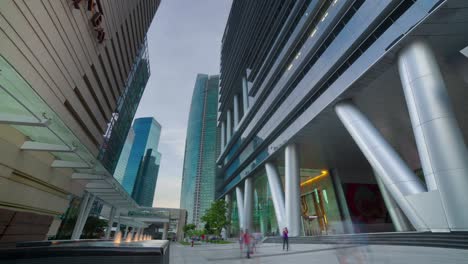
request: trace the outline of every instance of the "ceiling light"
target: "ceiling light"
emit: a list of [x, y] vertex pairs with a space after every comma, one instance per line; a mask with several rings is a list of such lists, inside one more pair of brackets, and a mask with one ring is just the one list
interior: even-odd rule
[[312, 32], [310, 36], [311, 37], [313, 37], [317, 31], [317, 28], [315, 28]]
[[328, 12], [326, 12], [322, 18], [321, 21], [323, 22], [328, 15]]

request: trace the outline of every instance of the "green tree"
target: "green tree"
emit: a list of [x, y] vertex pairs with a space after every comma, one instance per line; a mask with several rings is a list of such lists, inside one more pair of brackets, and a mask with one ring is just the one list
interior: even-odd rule
[[107, 221], [94, 216], [89, 216], [83, 229], [83, 234], [80, 236], [83, 238], [90, 239], [99, 238], [103, 236], [104, 234], [104, 228], [107, 227]]
[[184, 226], [183, 229], [184, 234], [190, 237], [191, 236], [192, 236], [194, 231], [196, 228], [195, 224], [188, 224]]
[[226, 205], [225, 200], [217, 200], [212, 203], [210, 208], [206, 210], [206, 211], [202, 218], [200, 219], [205, 223], [205, 227], [207, 227], [211, 230], [207, 230], [208, 233], [211, 233], [219, 236], [221, 232], [221, 231], [228, 223], [227, 224], [226, 211]]

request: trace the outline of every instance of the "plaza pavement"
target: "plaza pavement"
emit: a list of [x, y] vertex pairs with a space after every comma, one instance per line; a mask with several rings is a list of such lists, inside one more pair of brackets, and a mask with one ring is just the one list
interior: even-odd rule
[[246, 259], [244, 251], [241, 255], [238, 244], [217, 245], [207, 244], [199, 245], [194, 247], [184, 246], [178, 243], [171, 243], [170, 254], [171, 264], [194, 264], [217, 263], [222, 264], [253, 263], [287, 264], [304, 263], [310, 264], [314, 263], [327, 264], [352, 264], [356, 263], [363, 264], [377, 263], [388, 264], [415, 264], [419, 263], [430, 264], [435, 264], [468, 263], [468, 250], [423, 247], [401, 246], [369, 245], [326, 245], [304, 244], [293, 244], [288, 252], [282, 250], [281, 244], [265, 244], [257, 246], [257, 252], [252, 255], [250, 259]]

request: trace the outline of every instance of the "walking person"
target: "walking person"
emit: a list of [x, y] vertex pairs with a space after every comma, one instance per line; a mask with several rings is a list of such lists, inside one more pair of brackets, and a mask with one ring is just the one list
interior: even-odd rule
[[242, 230], [240, 233], [239, 239], [240, 249], [241, 254], [242, 254], [243, 246], [243, 242], [244, 244], [243, 239], [244, 234]]
[[250, 258], [251, 249], [250, 247], [251, 239], [250, 235], [248, 231], [248, 229], [246, 229], [244, 235], [243, 239], [244, 241], [247, 253], [247, 258]]
[[286, 245], [286, 251], [290, 250], [289, 249], [289, 242], [288, 231], [287, 227], [285, 227], [282, 232], [283, 244], [283, 251], [285, 248]]

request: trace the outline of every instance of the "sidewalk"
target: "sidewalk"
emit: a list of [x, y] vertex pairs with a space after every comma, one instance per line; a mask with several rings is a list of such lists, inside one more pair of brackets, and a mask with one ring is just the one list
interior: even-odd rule
[[217, 245], [205, 245], [193, 247], [187, 246], [183, 246], [174, 242], [171, 246], [171, 264], [191, 264], [214, 263], [226, 264], [247, 263], [262, 263], [281, 264], [285, 263], [289, 264], [300, 263], [328, 263], [332, 264], [353, 263], [367, 264], [370, 263], [379, 263], [390, 264], [399, 263], [403, 264], [412, 263], [463, 263], [468, 257], [468, 251], [464, 250], [437, 248], [421, 247], [365, 245], [324, 245], [302, 244], [294, 244], [288, 252], [282, 250], [281, 244], [263, 244], [257, 247], [257, 252], [251, 255], [251, 259], [247, 259], [244, 251], [241, 256], [239, 244]]

